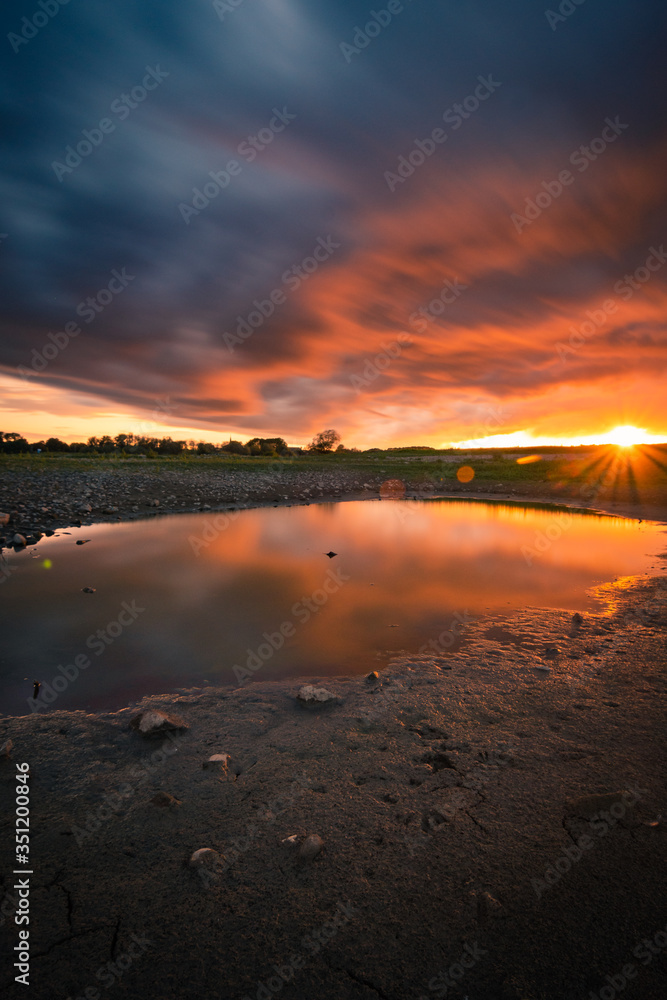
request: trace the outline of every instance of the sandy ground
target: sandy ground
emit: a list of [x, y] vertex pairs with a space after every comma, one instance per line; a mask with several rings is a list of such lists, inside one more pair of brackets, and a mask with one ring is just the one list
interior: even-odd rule
[[[323, 683], [337, 699], [319, 710], [303, 708], [296, 699], [301, 681], [254, 683], [236, 690], [207, 688], [147, 699], [142, 705], [112, 714], [64, 713], [0, 720], [0, 744], [13, 740], [9, 756], [0, 759], [2, 804], [0, 937], [3, 960], [0, 982], [3, 997], [214, 1000], [252, 998], [394, 1000], [447, 997], [474, 1000], [604, 1000], [622, 994], [633, 1000], [664, 998], [667, 927], [665, 852], [665, 708], [667, 589], [665, 578], [632, 578], [602, 587], [600, 610], [577, 623], [570, 613], [531, 610], [466, 626], [466, 644], [455, 656], [396, 658], [378, 679], [338, 678]], [[14, 799], [18, 764], [30, 765], [30, 986], [15, 983], [11, 957], [20, 932], [13, 919], [17, 907]], [[130, 729], [130, 719], [149, 706], [179, 716], [189, 728], [150, 738]], [[200, 847], [217, 851], [216, 865], [198, 870], [187, 864]], [[298, 854], [306, 836], [320, 836], [324, 846], [310, 861]], [[231, 755], [227, 768], [202, 766], [215, 753]]]

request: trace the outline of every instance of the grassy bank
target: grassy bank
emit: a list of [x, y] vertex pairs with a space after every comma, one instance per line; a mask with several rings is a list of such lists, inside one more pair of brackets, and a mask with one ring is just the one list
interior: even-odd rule
[[[470, 487], [502, 484], [506, 486], [550, 486], [570, 493], [582, 487], [604, 483], [628, 499], [636, 499], [647, 492], [654, 496], [667, 488], [667, 445], [626, 448], [611, 446], [542, 449], [532, 452], [527, 449], [489, 449], [461, 452], [450, 449], [425, 453], [421, 451], [347, 452], [278, 458], [222, 454], [202, 456], [189, 454], [151, 458], [119, 455], [68, 455], [55, 453], [0, 455], [0, 471], [37, 473], [55, 471], [102, 472], [130, 476], [136, 471], [155, 473], [182, 470], [193, 476], [200, 472], [261, 473], [273, 473], [289, 479], [302, 473], [333, 472], [378, 475], [416, 485], [429, 483], [435, 486], [462, 482]], [[473, 472], [461, 473], [462, 466]]]

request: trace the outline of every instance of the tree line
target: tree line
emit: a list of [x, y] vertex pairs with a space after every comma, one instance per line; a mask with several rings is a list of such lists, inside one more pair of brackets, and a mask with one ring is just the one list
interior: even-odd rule
[[217, 445], [207, 441], [174, 440], [170, 437], [137, 436], [131, 433], [122, 433], [113, 437], [106, 435], [100, 437], [90, 436], [86, 442], [64, 442], [55, 437], [35, 442], [28, 442], [21, 434], [0, 432], [0, 452], [9, 454], [32, 453], [65, 453], [139, 455], [150, 457], [164, 456], [229, 454], [274, 457], [286, 457], [301, 454], [305, 451], [320, 453], [330, 453], [334, 451], [355, 451], [359, 449], [345, 449], [340, 442], [340, 435], [334, 430], [326, 430], [317, 434], [306, 448], [289, 447], [282, 437], [262, 438], [256, 437], [244, 442], [231, 439], [225, 444]]

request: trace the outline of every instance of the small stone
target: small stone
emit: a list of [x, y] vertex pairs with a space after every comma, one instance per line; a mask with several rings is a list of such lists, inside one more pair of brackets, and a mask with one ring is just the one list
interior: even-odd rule
[[368, 674], [365, 679], [369, 683], [373, 683], [379, 679], [379, 675], [377, 671], [373, 671]]
[[231, 757], [229, 754], [216, 754], [213, 755], [203, 762], [202, 767], [207, 770], [211, 769], [216, 770], [227, 771]]
[[90, 539], [81, 539], [76, 541], [76, 545], [83, 545], [92, 540]]
[[547, 672], [551, 672], [551, 666], [540, 661], [539, 661], [534, 664], [534, 668], [541, 671]]
[[170, 716], [158, 710], [149, 710], [140, 713], [132, 718], [130, 722], [130, 727], [145, 736], [159, 735], [167, 731], [188, 730], [189, 726], [181, 719], [175, 716]]
[[0, 756], [8, 759], [10, 758], [11, 752], [13, 745], [13, 741], [9, 738], [0, 748]]
[[10, 515], [6, 513], [0, 513], [0, 525], [4, 526], [8, 524], [10, 520]]
[[96, 592], [96, 588], [86, 587], [82, 587], [82, 592], [91, 594]]
[[299, 849], [299, 857], [307, 861], [312, 861], [320, 853], [324, 846], [323, 840], [317, 834], [308, 835]]
[[280, 841], [282, 845], [284, 845], [290, 849], [295, 849], [298, 845], [298, 835], [294, 834], [287, 837]]
[[554, 658], [560, 653], [560, 649], [556, 646], [550, 645], [545, 647], [545, 651], [544, 655], [548, 658]]
[[580, 626], [583, 622], [583, 617], [580, 613], [575, 613], [572, 618], [573, 624], [577, 626]]
[[301, 705], [307, 708], [313, 708], [317, 709], [329, 705], [336, 703], [338, 700], [337, 696], [324, 688], [318, 688], [311, 685], [306, 685], [299, 690], [297, 695], [297, 699]]
[[104, 508], [103, 513], [108, 515], [118, 513], [119, 508], [115, 506], [109, 506], [109, 507]]
[[182, 803], [173, 796], [163, 791], [159, 791], [151, 798], [150, 803], [159, 807], [174, 807], [178, 806]]
[[90, 504], [84, 502], [78, 505], [77, 510], [82, 513], [90, 513], [92, 510]]
[[27, 543], [26, 537], [21, 534], [17, 533], [13, 536], [12, 543], [15, 547], [25, 547]]
[[195, 851], [192, 855], [189, 861], [190, 867], [198, 869], [203, 868], [211, 870], [217, 868], [221, 865], [223, 858], [217, 851], [209, 848], [202, 848]]
[[155, 500], [151, 500], [147, 501], [147, 506], [152, 507], [156, 507], [160, 506], [160, 501], [157, 499], [153, 499]]

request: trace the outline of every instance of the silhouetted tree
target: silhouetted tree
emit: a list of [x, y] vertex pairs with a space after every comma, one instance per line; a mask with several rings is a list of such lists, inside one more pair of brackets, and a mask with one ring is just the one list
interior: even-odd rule
[[309, 450], [321, 453], [326, 452], [330, 452], [340, 443], [341, 439], [340, 434], [332, 428], [318, 433], [309, 446]]

